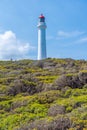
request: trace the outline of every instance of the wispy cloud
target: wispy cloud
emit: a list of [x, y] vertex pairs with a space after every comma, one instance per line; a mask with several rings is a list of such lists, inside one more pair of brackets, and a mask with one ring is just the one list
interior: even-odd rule
[[53, 36], [47, 36], [46, 40], [47, 39], [48, 40], [52, 40], [56, 38]]
[[62, 45], [64, 46], [74, 46], [72, 45], [76, 46], [75, 45], [87, 44], [87, 37], [83, 37], [76, 40], [71, 41], [73, 42], [68, 42], [65, 44]]
[[87, 44], [87, 37], [85, 37], [80, 39], [76, 42], [81, 43], [85, 43], [86, 42]]
[[76, 31], [67, 32], [60, 30], [62, 31], [58, 31], [57, 35], [57, 39], [67, 38], [76, 37], [81, 35], [85, 33], [86, 32]]
[[0, 34], [0, 61], [2, 59], [6, 59], [7, 60], [12, 58], [15, 59], [28, 58], [29, 54], [30, 51], [35, 49], [35, 47], [31, 46], [30, 43], [24, 42], [20, 41], [22, 40], [17, 39], [16, 34], [10, 30], [11, 31], [5, 31], [4, 33]]
[[[57, 36], [52, 36], [48, 35], [46, 39], [49, 40], [60, 40], [65, 39], [78, 38], [80, 36], [84, 35], [86, 33], [82, 31], [73, 31], [69, 32], [60, 30], [60, 31], [57, 32]], [[85, 40], [85, 39], [84, 38], [84, 40]]]

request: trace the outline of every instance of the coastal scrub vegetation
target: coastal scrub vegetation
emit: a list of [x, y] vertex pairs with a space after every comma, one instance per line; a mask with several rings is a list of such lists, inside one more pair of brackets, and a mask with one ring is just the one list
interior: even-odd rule
[[87, 130], [87, 61], [83, 60], [63, 59], [48, 58], [48, 59], [43, 60], [39, 61], [31, 60], [7, 61], [0, 61], [0, 130]]

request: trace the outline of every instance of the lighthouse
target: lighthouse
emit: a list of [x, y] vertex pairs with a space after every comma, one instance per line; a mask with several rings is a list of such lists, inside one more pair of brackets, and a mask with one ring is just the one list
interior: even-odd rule
[[46, 49], [46, 26], [47, 28], [45, 21], [45, 17], [42, 13], [39, 17], [39, 21], [37, 26], [38, 28], [38, 60], [46, 59], [47, 58]]

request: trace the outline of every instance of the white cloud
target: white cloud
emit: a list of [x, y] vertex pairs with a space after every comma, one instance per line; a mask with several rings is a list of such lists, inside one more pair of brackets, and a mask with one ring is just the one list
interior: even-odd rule
[[58, 34], [57, 35], [59, 39], [64, 38], [76, 37], [81, 35], [85, 33], [84, 32], [76, 31], [68, 32], [62, 31], [58, 31]]
[[87, 42], [87, 37], [85, 37], [79, 40], [77, 41], [80, 43], [82, 43]]
[[4, 60], [3, 59], [7, 60], [12, 58], [15, 59], [28, 58], [29, 54], [30, 51], [36, 48], [32, 46], [28, 43], [25, 43], [18, 39], [17, 38], [15, 34], [16, 33], [14, 33], [11, 31], [5, 31], [4, 33], [0, 34], [0, 60]]

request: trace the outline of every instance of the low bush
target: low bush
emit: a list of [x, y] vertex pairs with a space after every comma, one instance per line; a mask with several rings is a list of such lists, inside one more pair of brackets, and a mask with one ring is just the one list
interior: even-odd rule
[[65, 112], [65, 107], [64, 106], [56, 105], [57, 104], [53, 105], [48, 109], [48, 115], [51, 116], [57, 116], [59, 114], [64, 114]]
[[52, 121], [43, 120], [35, 121], [31, 123], [29, 124], [31, 125], [20, 127], [22, 128], [16, 130], [66, 130], [70, 128], [71, 124], [71, 122], [69, 118], [65, 117], [59, 117], [61, 118], [57, 118], [50, 120]]
[[57, 79], [53, 84], [53, 86], [58, 86], [56, 88], [60, 90], [67, 86], [68, 86], [72, 88], [82, 88], [86, 83], [87, 85], [87, 72], [84, 73], [83, 71], [82, 73], [80, 73], [77, 75], [64, 75]]

